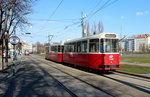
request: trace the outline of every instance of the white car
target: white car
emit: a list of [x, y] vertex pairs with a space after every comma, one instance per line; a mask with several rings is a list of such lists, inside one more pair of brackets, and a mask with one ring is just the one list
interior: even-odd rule
[[[6, 56], [6, 50], [4, 50], [3, 55], [4, 59]], [[8, 58], [11, 58], [11, 55], [9, 50], [8, 53]]]

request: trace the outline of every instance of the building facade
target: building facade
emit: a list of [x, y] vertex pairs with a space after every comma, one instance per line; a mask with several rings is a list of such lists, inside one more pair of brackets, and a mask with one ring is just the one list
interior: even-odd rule
[[143, 34], [145, 35], [140, 35], [134, 36], [136, 44], [135, 51], [136, 52], [142, 52], [142, 51], [146, 52], [150, 50], [150, 34]]
[[21, 45], [22, 43], [21, 49], [21, 53], [25, 53], [26, 51], [30, 53], [33, 51], [33, 47], [31, 43], [28, 43], [22, 40], [21, 41]]
[[122, 40], [120, 44], [122, 51], [123, 52], [134, 52], [135, 50], [135, 39], [131, 38], [127, 38], [127, 39]]
[[120, 46], [122, 50], [122, 52], [150, 52], [150, 34], [145, 34], [141, 35], [137, 35], [130, 38], [125, 39], [121, 41]]

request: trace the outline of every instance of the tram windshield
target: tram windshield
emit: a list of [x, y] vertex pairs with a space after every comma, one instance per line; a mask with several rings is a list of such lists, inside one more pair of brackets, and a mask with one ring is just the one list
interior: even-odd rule
[[103, 47], [104, 51], [102, 52], [109, 52], [107, 53], [112, 52], [110, 53], [114, 52], [118, 52], [118, 39], [105, 39], [100, 41], [104, 42], [103, 43], [103, 45], [104, 49]]

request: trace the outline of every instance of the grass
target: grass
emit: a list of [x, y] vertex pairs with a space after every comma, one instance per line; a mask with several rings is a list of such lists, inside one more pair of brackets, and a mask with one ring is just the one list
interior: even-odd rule
[[144, 67], [133, 65], [128, 65], [120, 64], [120, 70], [118, 71], [123, 71], [132, 73], [143, 74], [150, 73], [150, 67]]
[[45, 56], [45, 54], [38, 54], [38, 56]]
[[150, 63], [150, 57], [121, 57], [121, 60], [119, 61], [126, 62], [131, 62], [134, 63], [132, 62], [145, 63]]

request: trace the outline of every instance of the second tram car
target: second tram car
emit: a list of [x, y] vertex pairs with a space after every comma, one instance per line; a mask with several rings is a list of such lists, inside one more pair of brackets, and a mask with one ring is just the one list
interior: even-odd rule
[[62, 58], [63, 54], [62, 56], [63, 52], [63, 41], [62, 43], [58, 43], [50, 44], [50, 46], [46, 46], [46, 52], [45, 59], [47, 59], [58, 62], [62, 63]]
[[[77, 39], [65, 41], [64, 44], [55, 46], [52, 45], [51, 48], [51, 50], [49, 54], [47, 52], [46, 57], [48, 59], [50, 59], [54, 61], [67, 63], [84, 67], [93, 68], [91, 69], [108, 70], [115, 70], [119, 69], [119, 55], [120, 57], [118, 50], [118, 38], [117, 34], [109, 33], [102, 33], [94, 35], [84, 37]], [[59, 52], [62, 55], [58, 55]]]

